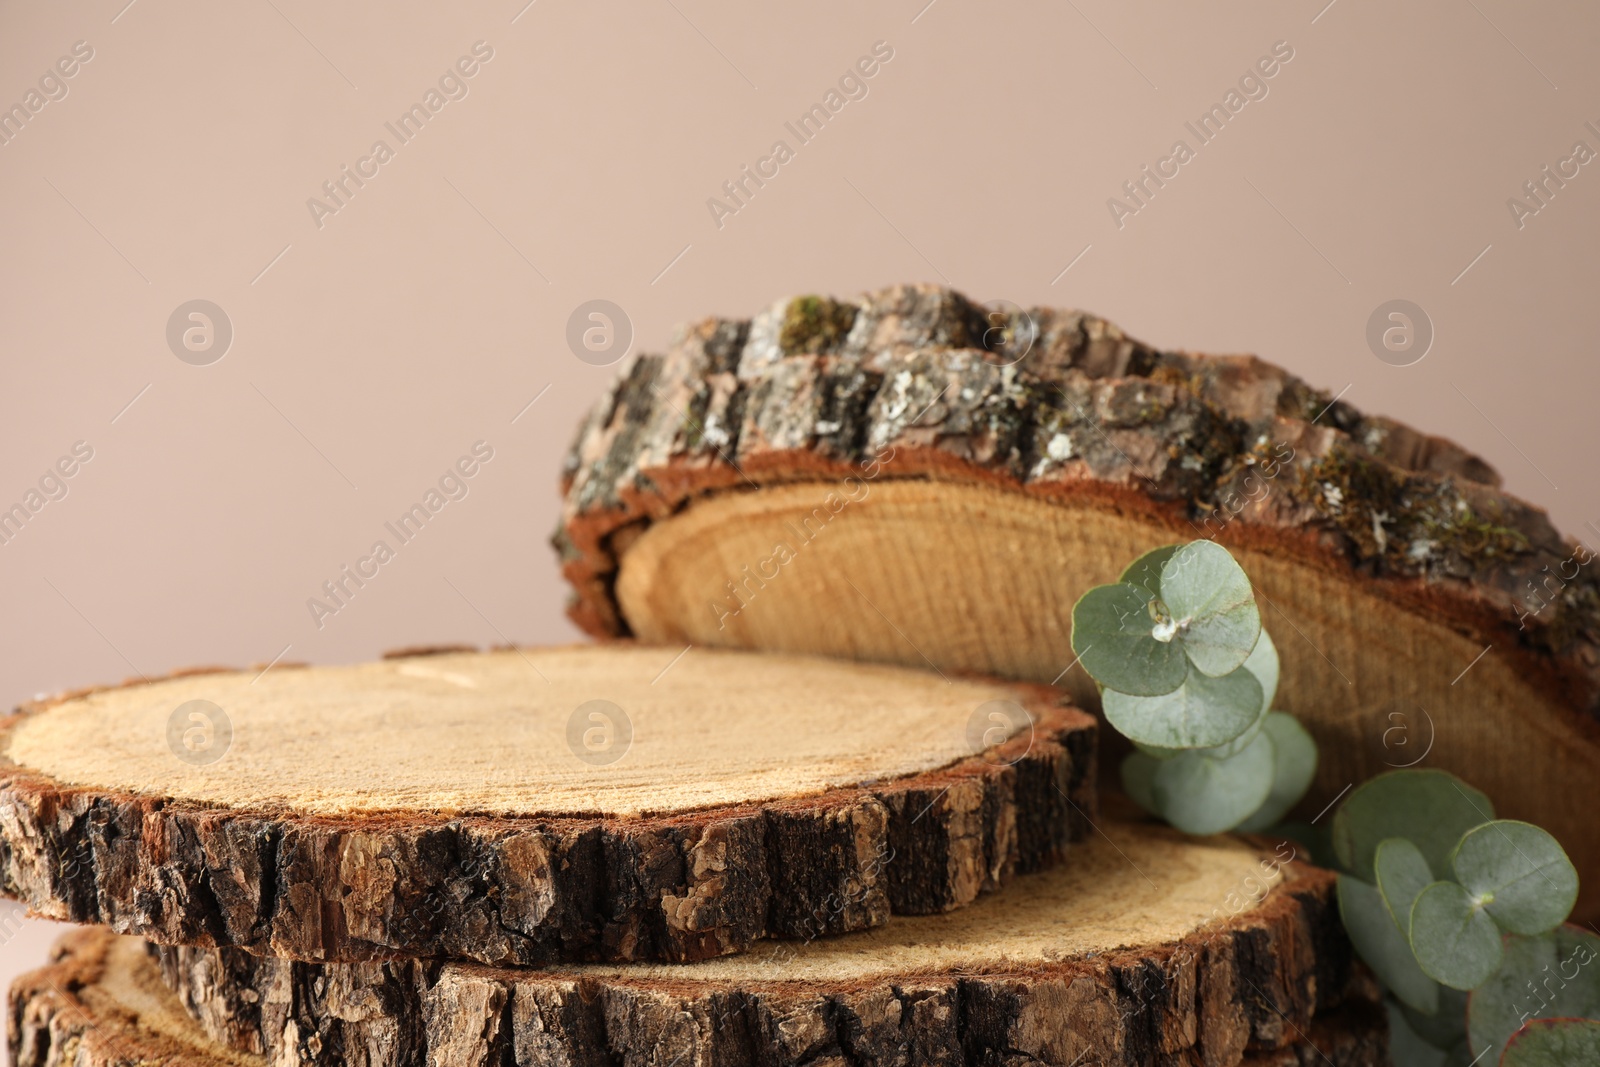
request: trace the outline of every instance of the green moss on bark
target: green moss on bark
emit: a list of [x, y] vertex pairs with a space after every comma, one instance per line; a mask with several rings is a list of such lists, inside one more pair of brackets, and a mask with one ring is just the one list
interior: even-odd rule
[[785, 355], [809, 353], [825, 353], [835, 349], [852, 327], [857, 313], [857, 305], [840, 303], [830, 298], [812, 295], [795, 298], [786, 306], [778, 344]]
[[1458, 559], [1474, 569], [1486, 568], [1528, 552], [1530, 546], [1526, 535], [1496, 521], [1497, 516], [1479, 514], [1448, 478], [1438, 483], [1415, 481], [1387, 464], [1335, 449], [1302, 473], [1301, 494], [1345, 532], [1358, 559], [1388, 562], [1408, 570], [1425, 569], [1431, 564]]

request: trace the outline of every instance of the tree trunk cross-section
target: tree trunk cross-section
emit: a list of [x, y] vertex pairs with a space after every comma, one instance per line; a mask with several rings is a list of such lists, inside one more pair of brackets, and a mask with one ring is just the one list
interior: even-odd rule
[[[959, 909], [1015, 876], [1059, 863], [1096, 815], [1095, 722], [1046, 686], [952, 678], [902, 668], [714, 650], [614, 646], [412, 656], [353, 666], [202, 673], [69, 695], [25, 707], [0, 725], [0, 888], [49, 918], [98, 924], [172, 945], [226, 946], [310, 961], [428, 957], [520, 966], [562, 960], [696, 960], [740, 951], [761, 937], [808, 938], [880, 926], [891, 914]], [[163, 729], [195, 700], [207, 700], [231, 719], [232, 745], [214, 762], [196, 765]], [[581, 740], [588, 729], [632, 737], [615, 761], [596, 765]], [[593, 721], [591, 698], [611, 702]]]
[[[1183, 1065], [1386, 1064], [1384, 1029], [1370, 982], [1352, 962], [1332, 901], [1332, 875], [1283, 860], [1287, 854], [1223, 839], [1197, 842], [1161, 828], [1106, 822], [1084, 868], [1032, 875], [963, 913], [895, 920], [880, 930], [684, 966], [622, 965], [518, 971], [425, 962], [317, 965], [254, 957], [236, 950], [151, 948], [162, 973], [140, 979], [173, 988], [212, 1043], [277, 1064], [462, 1067], [479, 1064], [648, 1065], [930, 1064]], [[79, 937], [68, 956], [103, 951]]]
[[[1551, 829], [1578, 863], [1584, 886], [1577, 914], [1600, 918], [1600, 825], [1569, 802], [1600, 778], [1600, 585], [1589, 549], [1558, 534], [1541, 510], [1505, 494], [1487, 464], [1453, 444], [1360, 412], [1255, 357], [1160, 352], [1083, 313], [1038, 309], [994, 317], [949, 289], [912, 285], [870, 294], [851, 304], [810, 297], [781, 303], [749, 320], [711, 320], [683, 329], [665, 354], [637, 354], [580, 428], [564, 472], [564, 516], [555, 540], [575, 594], [570, 615], [594, 635], [843, 656], [1061, 683], [1086, 707], [1097, 706], [1093, 683], [1070, 662], [1071, 605], [1149, 547], [1206, 537], [1228, 546], [1251, 576], [1285, 666], [1279, 701], [1318, 737], [1323, 759], [1304, 813], [1316, 813], [1350, 783], [1407, 764], [1447, 768], [1488, 792], [1504, 814]], [[1031, 332], [1037, 336], [1025, 357], [1006, 364]]]

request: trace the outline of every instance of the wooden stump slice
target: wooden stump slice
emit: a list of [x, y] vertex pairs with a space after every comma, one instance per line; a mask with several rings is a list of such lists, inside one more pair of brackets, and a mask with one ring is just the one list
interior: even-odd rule
[[[475, 1067], [486, 1062], [532, 1067], [555, 1063], [586, 1067], [642, 1067], [672, 1062], [659, 1057], [661, 1046], [635, 1045], [610, 1050], [583, 1044], [568, 1047], [542, 1030], [544, 1005], [530, 1000], [520, 1016], [497, 1005], [474, 1005], [479, 1022], [496, 1009], [504, 1013], [490, 1024], [493, 1046], [508, 1053], [504, 1060], [480, 1060], [484, 1040], [439, 1049], [433, 1058], [384, 1059], [422, 1019], [378, 1015], [384, 1004], [351, 1004], [347, 1029], [369, 1031], [373, 1044], [338, 1046], [336, 1056], [313, 1042], [301, 1059], [276, 1059], [230, 1049], [208, 1036], [161, 983], [160, 972], [140, 941], [94, 930], [68, 935], [58, 947], [57, 963], [26, 975], [12, 985], [9, 998], [11, 1063], [16, 1067], [127, 1067], [134, 1064], [160, 1064], [166, 1067], [262, 1067], [312, 1063], [370, 1067], [395, 1061], [437, 1067]], [[740, 1037], [730, 1033], [705, 1058], [681, 1061], [687, 1064], [729, 1065], [806, 1063], [836, 1065], [873, 1061], [850, 1058], [859, 1050], [889, 1052], [883, 1062], [913, 1067], [970, 1063], [1039, 1064], [1055, 1067], [1174, 1061], [1148, 1059], [1058, 1059], [1052, 1050], [1088, 1043], [1071, 1032], [1081, 1024], [1064, 996], [1042, 1003], [1022, 1029], [1050, 1032], [1055, 1040], [1039, 1045], [1044, 1055], [994, 1046], [987, 1033], [974, 1033], [962, 1044], [948, 1006], [914, 986], [903, 993], [883, 994], [875, 1004], [841, 1000], [837, 1024], [826, 1022], [821, 1032], [838, 1043], [824, 1055], [800, 1062], [788, 1050], [804, 1046], [807, 1035], [793, 1030]], [[1381, 1008], [1367, 999], [1350, 999], [1345, 1005], [1311, 1020], [1291, 1043], [1201, 1063], [1257, 1067], [1388, 1067], [1386, 1026]], [[947, 1041], [931, 1049], [896, 1040], [896, 1029]], [[635, 1019], [625, 1024], [646, 1034], [668, 1030], [659, 1019]], [[738, 1010], [752, 1017], [774, 1005], [757, 1002]], [[587, 1005], [569, 989], [563, 994], [576, 1011]], [[500, 1026], [521, 1027], [514, 1037], [500, 1037]], [[759, 1016], [767, 1024], [779, 1028], [790, 1020]], [[679, 1023], [679, 1032], [701, 1020]]]
[[[571, 617], [595, 635], [830, 655], [1044, 681], [1059, 679], [1085, 708], [1099, 703], [1069, 646], [1071, 607], [1090, 586], [1113, 581], [1135, 556], [1157, 545], [1206, 537], [1228, 546], [1249, 573], [1284, 664], [1278, 705], [1305, 721], [1322, 746], [1318, 779], [1302, 810], [1313, 815], [1352, 783], [1398, 766], [1447, 768], [1489, 793], [1503, 816], [1529, 820], [1557, 834], [1584, 876], [1578, 915], [1600, 918], [1600, 826], [1573, 803], [1600, 775], [1600, 589], [1588, 549], [1559, 535], [1542, 511], [1502, 492], [1492, 469], [1455, 445], [1361, 413], [1254, 357], [1212, 357], [1154, 350], [1085, 314], [1044, 309], [992, 319], [951, 290], [904, 286], [844, 304], [803, 297], [745, 321], [712, 320], [683, 330], [666, 354], [635, 356], [580, 430], [566, 468], [564, 519], [555, 539], [575, 593]], [[1037, 340], [1021, 360], [1006, 364], [1031, 328]]]
[[563, 960], [693, 960], [738, 951], [762, 936], [801, 938], [879, 926], [891, 912], [937, 912], [966, 905], [1016, 874], [1054, 865], [1095, 814], [1095, 723], [1046, 687], [793, 656], [626, 646], [439, 653], [351, 666], [203, 673], [77, 694], [28, 706], [0, 724], [0, 887], [51, 919], [99, 923], [170, 944], [227, 945], [299, 959], [335, 961], [406, 955], [524, 964]]
[[1288, 845], [1273, 850], [1225, 838], [1195, 840], [1155, 826], [1106, 821], [1072, 866], [1021, 879], [971, 908], [935, 916], [899, 918], [867, 933], [781, 945], [689, 965], [587, 965], [532, 971], [422, 962], [315, 965], [258, 957], [234, 950], [157, 947], [163, 977], [213, 1041], [273, 1062], [418, 1067], [427, 1064], [597, 1064], [1000, 1063], [1095, 1064], [1384, 1063], [1383, 1028], [1372, 1011], [1373, 986], [1352, 962], [1336, 912], [1331, 874], [1295, 863]]

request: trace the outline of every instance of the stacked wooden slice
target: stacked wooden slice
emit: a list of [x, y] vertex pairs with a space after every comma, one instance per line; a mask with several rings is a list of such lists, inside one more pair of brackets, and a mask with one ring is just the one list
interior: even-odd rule
[[1503, 815], [1544, 826], [1564, 844], [1583, 877], [1577, 916], [1600, 921], [1600, 825], [1570, 798], [1589, 794], [1600, 772], [1600, 586], [1589, 549], [1558, 534], [1542, 511], [1503, 492], [1491, 467], [1457, 446], [1357, 410], [1254, 356], [1212, 357], [1152, 349], [1083, 312], [981, 308], [948, 288], [895, 287], [847, 304], [813, 297], [779, 303], [751, 320], [709, 320], [682, 330], [667, 353], [637, 355], [580, 430], [566, 469], [566, 507], [556, 543], [576, 594], [570, 616], [593, 635], [840, 656], [1063, 684], [1085, 708], [1098, 707], [1093, 682], [1071, 664], [1071, 607], [1149, 548], [1206, 537], [1227, 546], [1250, 576], [1283, 661], [1278, 706], [1300, 719], [1319, 741], [1322, 760], [1304, 812], [1313, 816], [1352, 784], [1392, 768], [1420, 764], [1452, 771], [1489, 793]]
[[412, 654], [354, 667], [196, 673], [27, 705], [3, 725], [0, 812], [4, 888], [46, 916], [107, 926], [67, 938], [55, 963], [12, 988], [9, 1039], [18, 1066], [166, 1063], [434, 1065], [580, 1063], [996, 1062], [1025, 1056], [1046, 1063], [1360, 1064], [1381, 1052], [1385, 1024], [1337, 923], [1330, 876], [1259, 842], [1195, 839], [1101, 814], [1096, 793], [1096, 724], [1049, 688], [801, 656], [623, 646]]
[[421, 961], [316, 965], [251, 955], [236, 949], [158, 947], [98, 931], [69, 937], [56, 964], [25, 981], [13, 995], [13, 1051], [18, 1067], [45, 1065], [66, 1046], [84, 1067], [141, 1058], [199, 1063], [430, 1064], [658, 1064], [939, 1063], [1364, 1065], [1385, 1062], [1384, 1025], [1368, 989], [1353, 976], [1331, 902], [1331, 877], [1241, 842], [1184, 840], [1168, 833], [1107, 822], [1107, 835], [1068, 865], [1030, 878], [968, 910], [900, 919], [856, 936], [785, 943], [697, 964], [560, 965], [534, 971]]
[[[1095, 813], [1094, 721], [1041, 686], [961, 680], [896, 668], [787, 656], [697, 650], [680, 661], [660, 648], [578, 648], [408, 655], [361, 666], [202, 673], [77, 695], [25, 708], [5, 726], [1, 795], [6, 889], [49, 918], [95, 923], [165, 943], [228, 946], [307, 961], [351, 961], [398, 956], [457, 958], [512, 965], [599, 960], [687, 961], [739, 952], [761, 937], [810, 937], [880, 926], [892, 911], [922, 913], [963, 906], [1017, 874], [1056, 864]], [[184, 731], [229, 729], [226, 752], [185, 750]]]
[[[1281, 620], [1282, 699], [1323, 741], [1322, 806], [1349, 781], [1415, 759], [1435, 730], [1430, 765], [1456, 768], [1511, 810], [1553, 828], [1583, 866], [1597, 862], [1600, 830], [1544, 798], [1600, 769], [1592, 712], [1600, 686], [1600, 596], [1584, 570], [1519, 618], [1525, 584], [1571, 551], [1537, 511], [1502, 494], [1489, 467], [1454, 446], [1355, 411], [1258, 360], [1156, 352], [1082, 313], [981, 309], [949, 290], [911, 286], [846, 303], [803, 297], [746, 321], [710, 321], [685, 330], [666, 354], [637, 356], [583, 426], [568, 465], [560, 547], [579, 623], [608, 641], [584, 647], [414, 650], [360, 666], [198, 672], [38, 701], [0, 723], [0, 889], [47, 917], [91, 924], [10, 992], [9, 1045], [18, 1067], [147, 1063], [332, 1066], [871, 1064], [1365, 1065], [1387, 1063], [1387, 1027], [1375, 984], [1352, 955], [1333, 902], [1334, 879], [1275, 838], [1186, 838], [1101, 797], [1094, 687], [1072, 664], [1068, 621], [1076, 597], [1155, 544], [1209, 535], [1229, 545], [1258, 584], [1269, 625]], [[1501, 788], [1542, 774], [1549, 792]], [[1388, 736], [1404, 711], [1409, 750]]]

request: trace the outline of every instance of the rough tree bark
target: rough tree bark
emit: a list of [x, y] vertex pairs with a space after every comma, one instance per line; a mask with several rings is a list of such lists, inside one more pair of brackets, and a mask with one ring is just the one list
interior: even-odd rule
[[[1266, 1051], [1301, 1050], [1309, 1033], [1358, 1045], [1381, 1064], [1382, 1026], [1362, 1010], [1375, 991], [1352, 957], [1337, 916], [1331, 873], [1301, 866], [1263, 848], [1184, 840], [1168, 830], [1106, 822], [1094, 875], [1039, 874], [958, 915], [897, 920], [886, 930], [686, 966], [629, 965], [526, 972], [427, 962], [315, 965], [255, 957], [236, 950], [151, 947], [165, 980], [215, 1041], [281, 1063], [383, 1067], [486, 1063], [639, 1064], [950, 1063], [1238, 1064]], [[1196, 916], [1194, 886], [1202, 886], [1201, 907], [1217, 888], [1268, 870], [1281, 881]], [[1187, 922], [1152, 939], [1150, 913], [1184, 911]], [[1096, 914], [1104, 919], [1091, 940], [1075, 941], [1070, 930]]]
[[[1576, 858], [1585, 880], [1579, 915], [1600, 916], [1600, 828], [1567, 802], [1600, 776], [1600, 590], [1588, 547], [1559, 535], [1543, 511], [1503, 492], [1487, 464], [1453, 444], [1359, 411], [1254, 356], [1213, 357], [1154, 349], [1083, 313], [1038, 309], [993, 317], [950, 289], [906, 285], [843, 303], [811, 296], [781, 303], [750, 320], [709, 320], [682, 330], [666, 353], [635, 355], [580, 428], [564, 472], [566, 503], [555, 541], [575, 592], [570, 614], [588, 632], [903, 661], [1048, 681], [1067, 665], [1071, 602], [1147, 547], [1206, 536], [1230, 547], [1250, 571], [1286, 665], [1280, 701], [1320, 738], [1324, 758], [1306, 811], [1317, 811], [1350, 782], [1426, 758], [1487, 790], [1506, 814], [1549, 827]], [[1093, 707], [1093, 686], [1076, 670], [1060, 682]], [[1038, 336], [1023, 359], [1013, 358], [1032, 321]]]
[[[331, 961], [416, 956], [519, 965], [565, 960], [694, 960], [740, 951], [761, 937], [804, 938], [876, 927], [893, 912], [936, 912], [961, 907], [1017, 875], [1061, 862], [1097, 813], [1094, 721], [1046, 686], [973, 682], [974, 692], [1012, 698], [1031, 713], [1033, 726], [998, 744], [930, 771], [763, 801], [633, 817], [389, 810], [313, 815], [289, 805], [240, 806], [155, 795], [118, 782], [68, 784], [0, 756], [0, 888], [51, 919], [92, 923], [170, 944], [234, 946], [296, 959]], [[25, 707], [0, 725], [0, 752], [8, 752], [23, 724], [85, 697], [80, 692]], [[851, 665], [817, 662], [804, 668], [820, 694], [849, 683]], [[96, 691], [139, 704], [158, 701], [163, 682]], [[315, 686], [323, 668], [304, 668], [297, 683]], [[471, 673], [472, 656], [455, 656], [451, 670]], [[691, 669], [716, 672], [715, 652]], [[623, 650], [597, 649], [602, 666]]]
[[[733, 995], [695, 1007], [696, 1015], [672, 1017], [681, 1000], [669, 994], [552, 988], [547, 997], [515, 993], [505, 1002], [460, 994], [461, 1041], [423, 1051], [420, 1033], [457, 993], [445, 993], [432, 1008], [403, 1003], [410, 1015], [383, 1015], [389, 1004], [352, 1004], [334, 1045], [305, 1038], [300, 1059], [289, 1048], [271, 1057], [228, 1049], [207, 1037], [169, 993], [138, 942], [92, 931], [66, 937], [53, 965], [20, 978], [9, 991], [9, 1042], [13, 1067], [119, 1067], [158, 1063], [176, 1067], [283, 1067], [295, 1063], [346, 1064], [355, 1067], [401, 1062], [438, 1067], [475, 1067], [487, 1063], [518, 1065], [753, 1065], [1048, 1065], [1052, 1067], [1177, 1064], [1211, 1067], [1387, 1067], [1386, 1025], [1369, 986], [1309, 1020], [1293, 1017], [1259, 1033], [1249, 1050], [1237, 1051], [1240, 1004], [1214, 1013], [1203, 1002], [1216, 994], [1193, 988], [1202, 980], [1274, 982], [1276, 976], [1238, 962], [1254, 954], [1247, 930], [1223, 935], [1183, 965], [1120, 956], [1084, 975], [977, 978], [950, 983], [916, 978], [892, 989], [833, 996]], [[1110, 1040], [1111, 1014], [1130, 1003], [1126, 1034], [1099, 1053], [1092, 1042]], [[1155, 1029], [1182, 1014], [1170, 997], [1185, 1000], [1189, 1017], [1174, 1030]], [[1247, 987], [1239, 994], [1267, 1013], [1275, 1005]], [[716, 1026], [714, 1042], [700, 1046], [691, 1035]], [[1145, 994], [1170, 998], [1156, 1004], [1137, 999]], [[473, 1019], [484, 1033], [465, 1032]], [[1186, 972], [1176, 991], [1169, 983]]]

